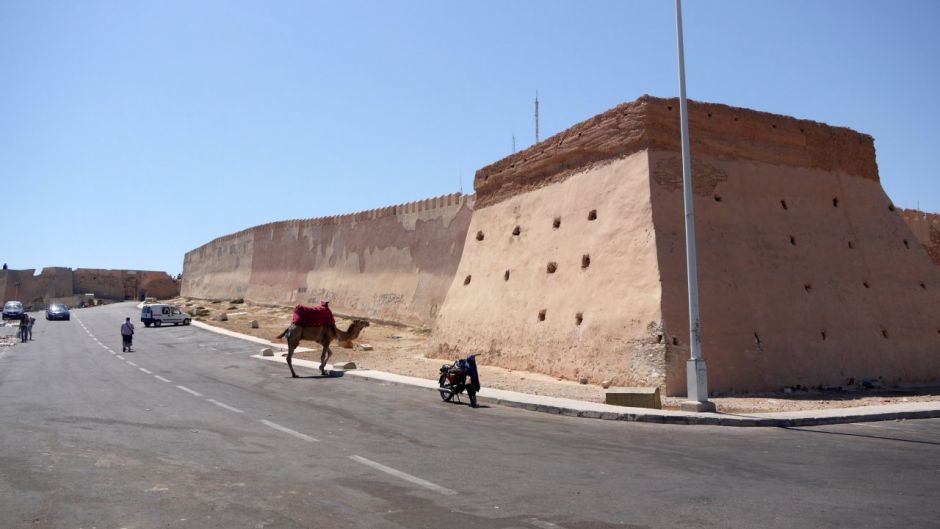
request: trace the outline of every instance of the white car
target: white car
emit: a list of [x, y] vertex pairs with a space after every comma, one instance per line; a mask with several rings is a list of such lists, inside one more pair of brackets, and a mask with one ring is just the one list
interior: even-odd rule
[[151, 304], [143, 306], [141, 314], [141, 321], [147, 327], [154, 326], [159, 327], [164, 324], [183, 325], [189, 325], [192, 319], [191, 315], [184, 312], [174, 305], [164, 304]]

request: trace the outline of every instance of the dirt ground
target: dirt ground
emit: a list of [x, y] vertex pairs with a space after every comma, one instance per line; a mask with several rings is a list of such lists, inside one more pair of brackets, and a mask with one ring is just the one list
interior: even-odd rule
[[[720, 395], [711, 398], [720, 412], [730, 413], [778, 412], [875, 405], [923, 401], [940, 401], [940, 387], [892, 388], [859, 386], [826, 391], [788, 388], [779, 392], [755, 394]], [[378, 323], [372, 323], [363, 332], [353, 348], [343, 348], [334, 342], [332, 362], [353, 361], [358, 367], [436, 380], [441, 364], [453, 362], [454, 358], [432, 358], [427, 356], [429, 331]], [[275, 340], [276, 336], [290, 325], [291, 308], [253, 305], [236, 300], [203, 300], [177, 298], [170, 301], [194, 316], [197, 321], [234, 331], [286, 344], [284, 340]], [[486, 359], [484, 354], [477, 358], [482, 386], [532, 394], [596, 402], [604, 402], [605, 389], [598, 385], [585, 384], [535, 373], [509, 370], [486, 365]], [[683, 398], [663, 397], [663, 404], [665, 409], [677, 409]], [[296, 358], [319, 361], [319, 351], [294, 354]], [[351, 324], [349, 319], [337, 317], [337, 324], [343, 330]], [[258, 328], [251, 328], [251, 320], [258, 321]], [[228, 321], [219, 321], [219, 316], [224, 313]]]

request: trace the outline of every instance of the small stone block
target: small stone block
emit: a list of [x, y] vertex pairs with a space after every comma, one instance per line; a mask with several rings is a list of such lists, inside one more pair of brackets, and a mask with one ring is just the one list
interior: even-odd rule
[[251, 320], [249, 323], [250, 327], [255, 329], [259, 328], [259, 324], [257, 320]]
[[274, 354], [272, 349], [270, 348], [265, 348], [261, 350], [261, 355], [264, 356], [273, 356]]
[[332, 364], [334, 370], [338, 369], [343, 370], [347, 370], [356, 369], [356, 363], [347, 361], [345, 362], [335, 362]]
[[662, 405], [660, 395], [659, 387], [623, 387], [621, 388], [613, 388], [606, 391], [605, 403], [612, 405], [658, 409], [662, 409]]
[[357, 344], [358, 349], [361, 350], [366, 351], [373, 350], [373, 347], [369, 344]]

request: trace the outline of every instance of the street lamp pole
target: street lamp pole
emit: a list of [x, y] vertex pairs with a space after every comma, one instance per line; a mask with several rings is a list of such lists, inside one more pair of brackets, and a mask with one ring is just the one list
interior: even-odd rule
[[692, 185], [691, 180], [691, 162], [685, 77], [683, 35], [681, 9], [681, 0], [676, 0], [676, 17], [680, 95], [680, 109], [685, 225], [690, 329], [690, 348], [691, 356], [687, 363], [687, 400], [680, 404], [681, 409], [688, 411], [715, 411], [714, 403], [708, 400], [706, 363], [701, 354], [701, 344], [697, 274]]

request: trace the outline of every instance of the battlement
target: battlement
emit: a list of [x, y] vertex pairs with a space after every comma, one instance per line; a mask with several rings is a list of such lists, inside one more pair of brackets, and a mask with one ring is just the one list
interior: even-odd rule
[[[644, 95], [635, 101], [623, 104], [580, 123], [533, 146], [480, 169], [476, 172], [474, 185], [477, 196], [477, 208], [489, 206], [511, 197], [567, 178], [594, 165], [621, 158], [645, 149], [677, 151], [681, 150], [679, 103], [678, 98], [666, 99]], [[690, 144], [693, 156], [755, 161], [785, 166], [811, 168], [879, 181], [873, 137], [842, 127], [835, 127], [813, 121], [719, 104], [689, 101]]]

